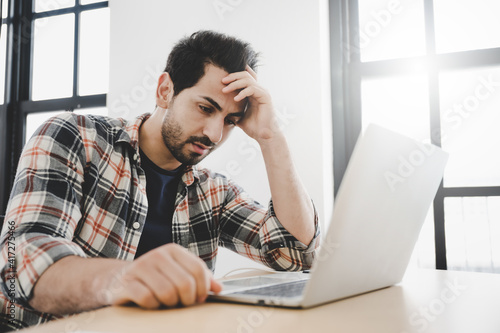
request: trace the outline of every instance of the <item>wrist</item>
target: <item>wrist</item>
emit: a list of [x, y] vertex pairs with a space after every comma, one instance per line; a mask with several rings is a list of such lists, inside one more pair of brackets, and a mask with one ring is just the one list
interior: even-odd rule
[[271, 149], [271, 150], [275, 148], [280, 149], [287, 145], [287, 142], [285, 137], [281, 130], [278, 129], [274, 131], [271, 131], [265, 135], [261, 136], [260, 138], [255, 140], [258, 142], [258, 143], [262, 150]]
[[111, 305], [117, 294], [123, 290], [124, 286], [122, 278], [125, 274], [128, 266], [132, 263], [115, 259], [105, 259], [108, 263], [108, 268], [102, 274], [98, 274], [93, 281], [91, 290], [95, 290], [95, 296], [98, 307], [107, 306]]

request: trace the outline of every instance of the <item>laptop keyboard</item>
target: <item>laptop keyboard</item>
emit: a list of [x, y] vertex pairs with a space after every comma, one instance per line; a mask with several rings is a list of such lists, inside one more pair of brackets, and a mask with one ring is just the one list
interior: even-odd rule
[[271, 285], [269, 286], [238, 292], [232, 294], [240, 294], [261, 296], [282, 297], [296, 297], [302, 295], [304, 289], [307, 282], [307, 280], [300, 280], [287, 283]]

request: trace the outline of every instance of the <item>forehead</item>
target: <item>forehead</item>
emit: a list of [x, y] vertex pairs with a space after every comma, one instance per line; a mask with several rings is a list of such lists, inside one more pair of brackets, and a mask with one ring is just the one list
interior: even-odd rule
[[245, 105], [245, 101], [235, 102], [234, 97], [238, 94], [239, 90], [229, 93], [223, 93], [222, 90], [226, 85], [222, 83], [222, 79], [229, 74], [229, 73], [222, 69], [211, 64], [205, 66], [205, 75], [198, 81], [196, 85], [188, 89], [190, 93], [194, 95], [193, 98], [198, 98], [209, 97], [220, 105], [223, 112], [231, 113], [243, 111]]

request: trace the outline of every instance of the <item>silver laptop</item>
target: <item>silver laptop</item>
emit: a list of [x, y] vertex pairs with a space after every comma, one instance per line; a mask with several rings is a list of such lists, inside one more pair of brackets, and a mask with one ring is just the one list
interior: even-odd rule
[[238, 279], [223, 282], [224, 290], [218, 295], [210, 295], [211, 300], [300, 308], [305, 308], [388, 287], [401, 281], [405, 272], [422, 225], [442, 178], [448, 155], [438, 147], [420, 142], [371, 123], [358, 140], [339, 190], [336, 200], [329, 230], [324, 238], [310, 273], [275, 273], [257, 277]]

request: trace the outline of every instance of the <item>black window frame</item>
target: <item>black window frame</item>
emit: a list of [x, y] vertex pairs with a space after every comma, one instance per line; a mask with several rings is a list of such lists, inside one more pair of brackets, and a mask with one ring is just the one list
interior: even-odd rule
[[[426, 51], [425, 56], [378, 61], [361, 62], [359, 49], [359, 21], [358, 0], [329, 0], [331, 56], [332, 102], [334, 165], [334, 191], [336, 195], [355, 144], [362, 127], [361, 84], [363, 78], [373, 76], [387, 77], [412, 72], [410, 64], [432, 64], [428, 71], [428, 80], [430, 115], [430, 137], [433, 144], [441, 147], [441, 131], [439, 73], [445, 70], [500, 66], [500, 48], [493, 48], [440, 54], [436, 53], [433, 0], [424, 0]], [[436, 269], [447, 270], [444, 200], [448, 197], [477, 197], [500, 196], [500, 186], [444, 187], [442, 180], [433, 203], [434, 213], [435, 255]]]
[[[7, 30], [1, 32], [7, 34], [6, 70], [5, 81], [5, 102], [0, 108], [0, 215], [5, 213], [17, 166], [25, 141], [26, 119], [29, 114], [65, 110], [71, 112], [78, 109], [102, 107], [106, 107], [107, 94], [100, 94], [85, 96], [78, 96], [79, 72], [79, 54], [80, 18], [82, 12], [109, 7], [109, 1], [102, 1], [90, 4], [82, 5], [80, 0], [75, 0], [75, 6], [67, 8], [51, 10], [38, 13], [34, 13], [34, 0], [2, 0], [9, 1], [7, 18], [2, 21], [7, 24]], [[33, 53], [33, 42], [32, 33], [35, 20], [69, 13], [75, 14], [73, 81], [73, 93], [72, 97], [35, 101], [31, 99]]]

